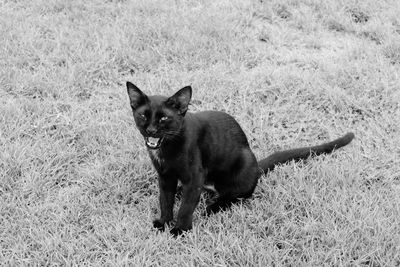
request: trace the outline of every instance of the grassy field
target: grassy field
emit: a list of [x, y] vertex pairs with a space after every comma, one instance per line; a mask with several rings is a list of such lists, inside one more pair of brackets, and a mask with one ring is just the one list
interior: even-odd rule
[[[0, 260], [2, 264], [23, 265], [242, 266], [400, 266], [400, 1], [394, 0], [337, 0], [193, 1], [42, 0], [22, 1], [0, 0]], [[142, 139], [133, 122], [125, 86], [127, 80], [137, 84], [146, 94], [170, 94], [190, 83], [195, 91], [190, 111], [213, 109], [226, 111], [237, 119], [245, 131], [257, 157], [262, 158], [274, 151], [332, 140], [351, 130], [357, 137], [350, 145], [331, 154], [300, 163], [289, 163], [262, 177], [253, 198], [229, 211], [206, 218], [201, 215], [205, 208], [204, 198], [195, 214], [193, 231], [177, 239], [152, 229], [151, 221], [158, 215], [158, 191], [155, 174]]]

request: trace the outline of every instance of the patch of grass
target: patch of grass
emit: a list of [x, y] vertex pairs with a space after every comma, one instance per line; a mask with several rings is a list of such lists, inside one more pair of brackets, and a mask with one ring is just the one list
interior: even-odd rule
[[[86, 265], [183, 266], [290, 266], [352, 265], [399, 266], [400, 212], [399, 124], [400, 71], [398, 44], [400, 3], [394, 0], [376, 1], [168, 1], [49, 1], [2, 1], [0, 5], [0, 262], [11, 265]], [[332, 154], [296, 164], [289, 163], [262, 177], [252, 199], [234, 207], [229, 211], [206, 218], [201, 215], [205, 208], [204, 197], [195, 213], [194, 229], [184, 237], [173, 239], [169, 234], [156, 232], [151, 226], [152, 219], [158, 215], [158, 191], [155, 172], [146, 153], [141, 136], [134, 126], [124, 85], [128, 79], [148, 93], [169, 94], [190, 83], [194, 89], [191, 111], [211, 109], [227, 111], [237, 119], [246, 133], [257, 157], [261, 158], [274, 151], [332, 140], [348, 131], [354, 131], [357, 137], [350, 145]]]
[[364, 11], [354, 7], [352, 8], [348, 8], [347, 12], [350, 14], [351, 18], [355, 23], [359, 23], [364, 24], [368, 22], [370, 18], [370, 16]]
[[390, 62], [392, 64], [400, 64], [400, 47], [399, 38], [397, 38], [397, 41], [390, 42], [389, 44], [385, 45], [385, 47], [383, 49], [383, 53]]

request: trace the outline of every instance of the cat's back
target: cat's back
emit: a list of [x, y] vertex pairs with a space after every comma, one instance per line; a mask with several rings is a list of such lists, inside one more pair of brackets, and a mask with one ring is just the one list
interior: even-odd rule
[[203, 111], [192, 114], [200, 123], [203, 129], [211, 132], [210, 134], [215, 138], [220, 139], [220, 138], [234, 141], [234, 140], [240, 143], [247, 145], [247, 139], [242, 129], [234, 117], [224, 112], [220, 111]]
[[198, 118], [201, 121], [206, 123], [211, 124], [214, 126], [219, 126], [223, 127], [227, 126], [231, 126], [235, 127], [236, 125], [240, 127], [236, 120], [230, 115], [224, 112], [220, 111], [215, 111], [209, 110], [207, 111], [201, 111], [194, 114], [194, 116]]

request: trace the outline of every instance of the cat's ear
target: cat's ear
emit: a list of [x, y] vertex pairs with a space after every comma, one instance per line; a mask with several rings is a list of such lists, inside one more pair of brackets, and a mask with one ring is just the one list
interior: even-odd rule
[[192, 90], [191, 86], [187, 86], [177, 91], [174, 95], [167, 99], [166, 104], [171, 106], [179, 111], [179, 114], [183, 115], [187, 112], [189, 103], [190, 103], [191, 98], [192, 94]]
[[130, 104], [133, 110], [146, 103], [148, 99], [146, 95], [136, 86], [130, 82], [128, 81], [127, 80], [126, 87], [127, 85], [127, 90], [130, 100]]

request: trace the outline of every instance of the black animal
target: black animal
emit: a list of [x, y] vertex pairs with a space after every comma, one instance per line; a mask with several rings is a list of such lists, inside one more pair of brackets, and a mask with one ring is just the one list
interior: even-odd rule
[[212, 111], [206, 111], [195, 113], [187, 112], [193, 89], [189, 86], [183, 88], [170, 97], [160, 96], [148, 96], [133, 84], [127, 81], [127, 88], [135, 122], [137, 127], [144, 138], [153, 164], [159, 175], [158, 179], [160, 192], [159, 200], [161, 212], [161, 217], [153, 222], [153, 226], [163, 231], [165, 225], [173, 220], [173, 207], [178, 181], [182, 183], [182, 199], [175, 226], [171, 230], [172, 235], [177, 235], [192, 228], [193, 213], [197, 205], [204, 185], [213, 184], [218, 195], [214, 202], [207, 206], [206, 213], [211, 214], [227, 208], [240, 199], [251, 197], [261, 173], [271, 170], [278, 164], [293, 160], [305, 159], [312, 155], [317, 155], [330, 152], [351, 142], [354, 137], [354, 133], [349, 133], [342, 137], [331, 142], [316, 146], [300, 148], [276, 153], [258, 162], [250, 148], [246, 137], [240, 126], [234, 118], [224, 112]]

